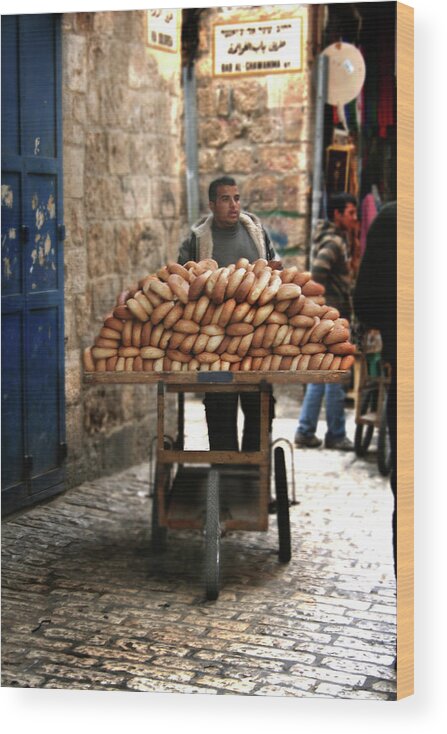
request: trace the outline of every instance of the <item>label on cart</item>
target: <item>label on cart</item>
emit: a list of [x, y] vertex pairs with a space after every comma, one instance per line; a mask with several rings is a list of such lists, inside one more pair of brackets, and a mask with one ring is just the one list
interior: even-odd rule
[[229, 383], [233, 382], [233, 373], [230, 371], [218, 371], [214, 372], [208, 371], [206, 372], [198, 372], [198, 383]]

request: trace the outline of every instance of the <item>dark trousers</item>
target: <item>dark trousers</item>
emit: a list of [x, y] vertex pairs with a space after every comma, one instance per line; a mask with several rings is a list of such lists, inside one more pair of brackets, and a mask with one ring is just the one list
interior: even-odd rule
[[395, 575], [397, 579], [397, 387], [396, 364], [392, 365], [392, 373], [387, 402], [387, 418], [390, 436], [391, 461], [390, 484], [394, 499], [392, 523], [393, 533], [393, 542], [394, 564]]
[[[260, 393], [239, 393], [206, 394], [204, 401], [208, 430], [210, 450], [221, 451], [226, 450], [239, 451], [237, 429], [237, 415], [239, 398], [244, 417], [244, 424], [242, 438], [242, 451], [258, 451], [260, 446], [259, 438], [260, 420]], [[270, 404], [269, 427], [270, 433], [274, 412], [274, 398], [270, 392]]]

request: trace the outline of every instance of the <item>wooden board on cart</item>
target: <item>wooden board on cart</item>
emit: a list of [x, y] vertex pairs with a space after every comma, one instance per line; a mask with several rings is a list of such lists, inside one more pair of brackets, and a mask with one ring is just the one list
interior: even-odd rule
[[227, 386], [231, 387], [247, 385], [258, 385], [263, 382], [270, 384], [329, 383], [342, 382], [349, 377], [351, 371], [333, 370], [298, 370], [296, 371], [281, 371], [269, 372], [258, 371], [236, 372], [227, 371], [223, 372], [206, 371], [202, 372], [106, 372], [84, 372], [84, 382], [88, 384], [155, 384], [161, 381], [167, 384], [198, 385], [217, 384], [221, 390]]
[[[260, 479], [255, 467], [250, 470], [235, 466], [225, 468], [220, 474], [220, 518], [221, 526], [228, 530], [258, 530], [264, 528], [264, 524], [258, 520], [259, 505]], [[200, 529], [204, 527], [208, 472], [209, 466], [182, 466], [179, 470], [172, 484], [167, 511], [167, 527], [178, 529], [189, 528]]]

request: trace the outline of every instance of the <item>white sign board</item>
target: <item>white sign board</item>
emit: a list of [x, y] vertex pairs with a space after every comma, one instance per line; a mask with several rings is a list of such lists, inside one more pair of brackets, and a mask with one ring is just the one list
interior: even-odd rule
[[173, 9], [155, 9], [147, 11], [147, 38], [149, 46], [167, 51], [177, 53], [179, 46], [179, 31], [178, 16], [180, 11]]
[[281, 72], [295, 72], [302, 71], [303, 65], [303, 20], [300, 16], [295, 18], [237, 23], [216, 24], [213, 29], [213, 52], [213, 72], [215, 76], [231, 76], [243, 74], [269, 74]]

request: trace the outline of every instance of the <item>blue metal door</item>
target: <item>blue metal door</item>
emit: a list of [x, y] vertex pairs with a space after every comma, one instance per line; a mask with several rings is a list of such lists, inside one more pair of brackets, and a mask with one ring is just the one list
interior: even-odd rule
[[63, 464], [65, 456], [63, 292], [63, 241], [61, 79], [60, 17], [54, 14], [2, 16], [2, 262], [2, 509], [6, 514], [63, 490]]

